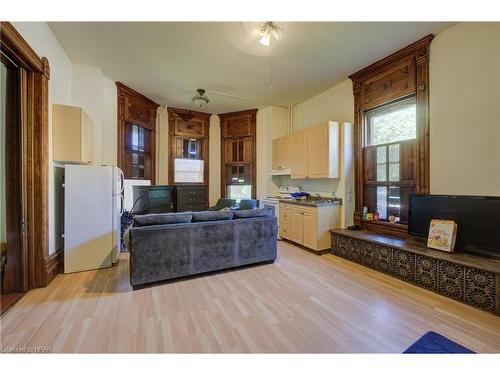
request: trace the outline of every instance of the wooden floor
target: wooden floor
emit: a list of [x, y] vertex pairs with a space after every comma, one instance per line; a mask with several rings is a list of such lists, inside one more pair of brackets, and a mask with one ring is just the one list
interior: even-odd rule
[[365, 353], [369, 352], [400, 353], [427, 331], [434, 330], [478, 352], [500, 352], [500, 318], [330, 255], [317, 256], [286, 242], [279, 242], [279, 258], [275, 264], [255, 266], [167, 283], [135, 291], [129, 287], [127, 255], [123, 255], [117, 266], [110, 269], [57, 276], [49, 287], [31, 291], [1, 317], [1, 345], [4, 351], [19, 348], [49, 347], [53, 352], [293, 352]]

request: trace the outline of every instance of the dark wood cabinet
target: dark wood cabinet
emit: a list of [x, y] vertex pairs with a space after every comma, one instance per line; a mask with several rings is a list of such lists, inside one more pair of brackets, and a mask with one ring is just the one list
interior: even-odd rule
[[180, 185], [175, 187], [174, 192], [174, 204], [176, 212], [191, 211], [202, 211], [208, 208], [208, 186], [190, 185]]

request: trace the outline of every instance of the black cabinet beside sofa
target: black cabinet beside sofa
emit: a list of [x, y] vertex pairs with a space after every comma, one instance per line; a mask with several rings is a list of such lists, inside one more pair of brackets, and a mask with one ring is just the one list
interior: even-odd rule
[[137, 202], [134, 208], [134, 212], [138, 214], [164, 213], [173, 212], [196, 211], [202, 211], [208, 209], [208, 190], [207, 186], [195, 185], [180, 185], [176, 186], [166, 185], [155, 185], [147, 186], [137, 185], [133, 187], [133, 200]]
[[174, 189], [174, 204], [176, 212], [191, 211], [205, 211], [208, 207], [208, 187], [199, 185], [176, 185]]

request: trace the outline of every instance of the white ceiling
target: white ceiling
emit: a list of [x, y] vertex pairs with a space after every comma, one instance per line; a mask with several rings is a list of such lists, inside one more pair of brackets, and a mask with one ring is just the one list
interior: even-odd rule
[[50, 22], [50, 26], [73, 62], [101, 67], [104, 75], [116, 81], [120, 81], [159, 103], [184, 108], [198, 109], [191, 100], [197, 88], [247, 98], [251, 101], [226, 97], [212, 93], [207, 94], [211, 102], [200, 110], [207, 112], [218, 113], [265, 106], [271, 104], [285, 106], [296, 104], [329, 88], [343, 80], [350, 74], [430, 33], [437, 33], [451, 26], [451, 23], [413, 22], [396, 23], [386, 22], [317, 22], [282, 22], [278, 24], [283, 30], [281, 39], [269, 48], [258, 43], [259, 37], [257, 30], [259, 23], [217, 22]]

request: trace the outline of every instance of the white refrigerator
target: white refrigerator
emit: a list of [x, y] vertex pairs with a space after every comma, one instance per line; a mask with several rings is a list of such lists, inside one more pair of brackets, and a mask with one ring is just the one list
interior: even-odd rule
[[122, 207], [123, 175], [120, 169], [112, 166], [65, 165], [64, 188], [64, 273], [68, 273], [110, 267], [117, 259], [120, 249], [120, 219]]

